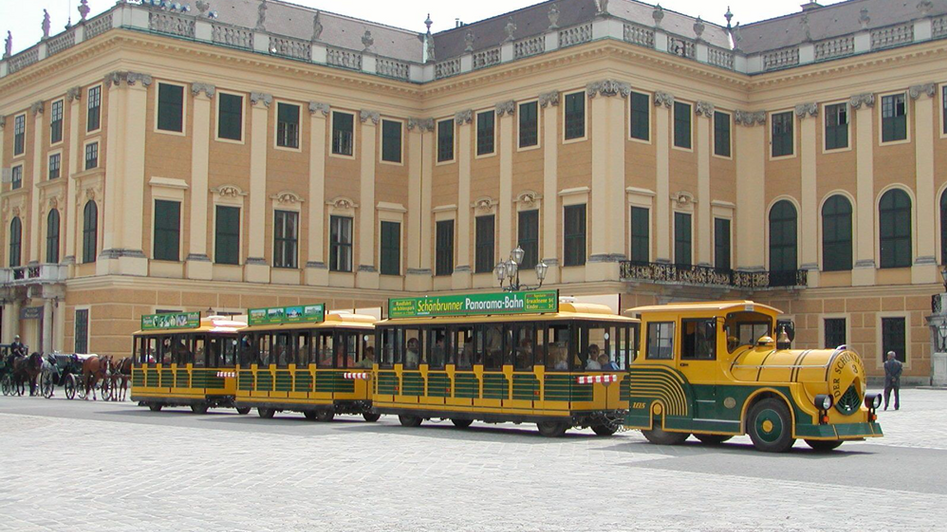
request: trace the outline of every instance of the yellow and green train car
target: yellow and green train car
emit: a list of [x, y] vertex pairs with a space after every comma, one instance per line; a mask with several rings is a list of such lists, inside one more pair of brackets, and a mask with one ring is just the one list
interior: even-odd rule
[[[238, 332], [247, 325], [244, 317], [211, 316], [201, 319], [199, 312], [187, 313], [148, 315], [142, 317], [142, 329], [134, 335], [131, 399], [158, 412], [165, 406], [190, 406], [195, 413], [205, 413], [209, 407], [235, 407], [236, 376], [235, 371], [238, 349]], [[245, 415], [250, 410], [237, 408], [238, 412]]]
[[641, 430], [651, 443], [679, 444], [692, 434], [705, 443], [720, 443], [736, 435], [748, 434], [758, 450], [786, 452], [799, 438], [816, 450], [831, 450], [845, 441], [883, 436], [876, 414], [881, 395], [866, 393], [866, 376], [860, 356], [845, 346], [830, 349], [790, 350], [791, 323], [778, 322], [778, 309], [748, 301], [673, 304], [629, 309], [625, 314], [640, 318], [642, 330], [641, 348], [630, 369], [630, 408], [624, 425]]
[[309, 419], [329, 421], [337, 414], [360, 414], [368, 421], [377, 421], [379, 415], [373, 412], [370, 381], [374, 356], [374, 316], [349, 313], [324, 313], [324, 304], [307, 306], [264, 309], [250, 309], [249, 314], [250, 326], [240, 332], [240, 353], [237, 370], [236, 405], [241, 408], [256, 408], [262, 418], [272, 418], [276, 412], [291, 411], [301, 412]]
[[601, 436], [615, 433], [628, 408], [627, 367], [636, 344], [637, 320], [615, 315], [607, 306], [560, 302], [557, 291], [459, 295], [389, 300], [389, 319], [376, 324], [376, 344], [380, 349], [373, 382], [374, 408], [380, 413], [397, 415], [404, 426], [418, 426], [426, 419], [448, 419], [463, 429], [476, 420], [491, 422], [536, 423], [544, 436], [559, 436], [572, 427], [590, 427]]

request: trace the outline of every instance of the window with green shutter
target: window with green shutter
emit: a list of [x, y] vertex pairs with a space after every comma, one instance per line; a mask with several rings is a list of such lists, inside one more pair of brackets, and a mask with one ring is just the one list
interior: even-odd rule
[[76, 309], [75, 318], [75, 352], [79, 354], [84, 354], [88, 353], [89, 313], [91, 311], [87, 308], [85, 309]]
[[401, 259], [400, 255], [401, 241], [401, 224], [397, 222], [381, 221], [380, 271], [381, 275], [392, 275], [396, 276], [401, 275]]
[[724, 218], [715, 218], [714, 223], [714, 265], [717, 270], [731, 270], [731, 220]]
[[825, 107], [825, 150], [831, 150], [848, 148], [849, 144], [848, 133], [848, 105], [842, 102], [841, 104], [829, 105]]
[[84, 208], [83, 217], [83, 248], [82, 263], [92, 263], [96, 261], [97, 251], [97, 206], [93, 200], [88, 200]]
[[674, 102], [674, 146], [680, 148], [691, 149], [692, 145], [691, 120], [691, 105], [679, 102]]
[[565, 95], [564, 101], [564, 136], [565, 140], [579, 139], [585, 137], [586, 118], [585, 97], [585, 91]]
[[674, 228], [675, 240], [674, 263], [679, 266], [684, 266], [688, 267], [692, 265], [692, 237], [691, 214], [676, 212], [674, 215]]
[[13, 152], [14, 156], [20, 155], [25, 152], [26, 117], [26, 114], [15, 116], [14, 121], [14, 126], [13, 131], [14, 135]]
[[282, 268], [293, 269], [297, 268], [298, 254], [299, 216], [299, 212], [275, 210], [274, 215], [274, 255], [273, 266], [276, 268]]
[[901, 93], [882, 97], [882, 142], [902, 141], [907, 139], [907, 106], [905, 94]]
[[339, 216], [330, 216], [330, 271], [343, 272], [353, 272], [353, 220], [351, 217]]
[[882, 320], [882, 343], [881, 358], [882, 364], [886, 359], [886, 353], [892, 351], [895, 353], [896, 359], [904, 363], [906, 362], [906, 319], [902, 317], [884, 317]]
[[10, 226], [9, 243], [9, 267], [13, 268], [21, 266], [21, 250], [22, 228], [22, 224], [19, 217], [14, 217], [11, 222]]
[[776, 157], [789, 156], [793, 154], [794, 145], [793, 132], [793, 112], [786, 112], [773, 114], [771, 118], [771, 133], [772, 157]]
[[833, 349], [847, 344], [846, 323], [846, 318], [826, 318], [824, 321], [824, 349]]
[[87, 98], [87, 121], [86, 128], [87, 132], [92, 132], [98, 130], [100, 127], [101, 115], [101, 93], [102, 87], [99, 85], [88, 89]]
[[881, 268], [911, 267], [913, 254], [911, 221], [912, 215], [912, 202], [907, 193], [899, 189], [892, 189], [885, 193], [880, 200], [879, 209], [880, 256]]
[[61, 175], [61, 153], [50, 154], [48, 161], [48, 178], [50, 180], [59, 178]]
[[162, 83], [158, 83], [158, 92], [157, 129], [162, 131], [183, 132], [184, 88], [181, 86]]
[[454, 242], [454, 220], [443, 220], [436, 223], [435, 261], [435, 275], [439, 276], [450, 275], [453, 273]]
[[493, 215], [476, 217], [475, 230], [476, 234], [475, 255], [475, 273], [488, 273], [492, 272], [495, 265], [494, 261], [495, 239], [495, 219]]
[[176, 201], [155, 200], [154, 225], [154, 260], [178, 261], [180, 250], [180, 211], [181, 203]]
[[58, 100], [52, 103], [50, 113], [50, 144], [55, 144], [61, 142], [63, 139], [63, 128], [64, 106], [64, 100]]
[[769, 219], [770, 242], [769, 246], [770, 254], [770, 271], [779, 272], [793, 271], [797, 269], [797, 210], [789, 200], [781, 200], [774, 205], [770, 212]]
[[53, 264], [59, 263], [60, 237], [60, 216], [57, 209], [52, 209], [47, 216], [46, 254], [46, 263]]
[[243, 96], [224, 93], [218, 93], [218, 138], [237, 141], [242, 141], [243, 111]]
[[538, 127], [539, 123], [538, 116], [538, 103], [537, 101], [520, 104], [519, 109], [519, 148], [538, 146]]
[[644, 207], [631, 207], [631, 260], [638, 262], [650, 262], [650, 222], [649, 209]]
[[566, 206], [564, 210], [564, 255], [563, 266], [578, 266], [586, 264], [586, 204]]
[[477, 113], [477, 155], [480, 156], [492, 154], [495, 152], [495, 111], [491, 110]]
[[630, 97], [631, 113], [630, 134], [632, 138], [645, 141], [650, 140], [650, 98], [647, 94], [632, 92]]
[[524, 251], [524, 257], [520, 267], [527, 269], [534, 268], [539, 261], [539, 210], [530, 210], [518, 212], [518, 244]]
[[437, 127], [437, 162], [443, 162], [453, 161], [454, 157], [454, 119], [448, 119], [438, 122]]
[[823, 271], [844, 271], [851, 270], [853, 266], [852, 225], [852, 217], [853, 211], [851, 203], [846, 197], [837, 194], [829, 198], [822, 207]]
[[715, 155], [723, 157], [731, 157], [731, 116], [727, 113], [719, 111], [715, 111], [713, 115], [714, 117], [714, 151]]
[[354, 115], [349, 113], [334, 111], [332, 113], [332, 153], [337, 155], [350, 156], [354, 156]]
[[240, 244], [240, 207], [217, 205], [216, 210], [215, 245], [215, 263], [234, 265], [239, 264]]
[[295, 149], [299, 149], [300, 123], [300, 106], [286, 103], [278, 103], [277, 108], [277, 146], [282, 147]]
[[398, 163], [402, 163], [402, 123], [397, 121], [387, 120], [382, 120], [382, 160], [386, 162]]

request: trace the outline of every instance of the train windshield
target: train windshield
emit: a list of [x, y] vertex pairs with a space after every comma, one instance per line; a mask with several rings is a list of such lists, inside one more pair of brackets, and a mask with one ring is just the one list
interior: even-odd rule
[[728, 349], [730, 353], [741, 347], [755, 345], [762, 336], [772, 336], [772, 318], [766, 314], [755, 312], [738, 312], [729, 314], [725, 322], [725, 327]]

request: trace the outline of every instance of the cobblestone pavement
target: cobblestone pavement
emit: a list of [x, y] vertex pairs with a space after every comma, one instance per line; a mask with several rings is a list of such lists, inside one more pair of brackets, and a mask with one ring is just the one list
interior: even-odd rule
[[179, 408], [156, 413], [131, 405], [23, 398], [0, 398], [0, 530], [156, 531], [433, 530], [567, 531], [578, 530], [925, 530], [942, 527], [947, 517], [947, 391], [904, 390], [902, 411], [881, 413], [885, 439], [845, 444], [835, 453], [815, 454], [801, 443], [788, 455], [765, 455], [752, 450], [746, 437], [717, 448], [693, 442], [677, 447], [650, 446], [636, 431], [600, 439], [588, 431], [574, 431], [555, 441], [538, 436], [534, 427], [476, 425], [465, 431], [440, 422], [409, 430], [388, 417], [373, 425], [345, 416], [332, 423], [313, 423], [291, 414], [270, 421], [223, 411], [199, 417]]

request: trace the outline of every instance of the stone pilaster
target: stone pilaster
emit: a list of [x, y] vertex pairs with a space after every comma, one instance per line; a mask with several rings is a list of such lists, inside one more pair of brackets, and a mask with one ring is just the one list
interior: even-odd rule
[[935, 82], [914, 86], [909, 89], [909, 95], [914, 101], [914, 109], [916, 162], [917, 234], [917, 248], [915, 254], [916, 259], [912, 269], [912, 283], [923, 284], [940, 282], [936, 256], [936, 231], [922, 229], [926, 223], [937, 218], [938, 200], [936, 193], [934, 171], [934, 121], [937, 116], [934, 106], [936, 87]]
[[543, 179], [543, 200], [541, 217], [542, 221], [542, 241], [541, 256], [543, 260], [549, 267], [547, 271], [546, 283], [551, 284], [559, 283], [560, 273], [558, 257], [558, 221], [560, 214], [558, 198], [558, 118], [560, 94], [556, 91], [542, 94], [539, 99], [542, 117], [542, 145], [544, 160]]
[[266, 239], [265, 228], [267, 224], [263, 223], [268, 215], [266, 202], [267, 198], [266, 189], [267, 174], [268, 130], [269, 107], [272, 103], [272, 95], [254, 92], [250, 94], [251, 110], [251, 132], [249, 137], [250, 149], [250, 181], [249, 244], [248, 255], [245, 265], [245, 280], [249, 282], [266, 283], [270, 282], [270, 265], [266, 262], [265, 245]]
[[471, 236], [472, 232], [471, 215], [471, 192], [470, 188], [471, 176], [472, 144], [472, 111], [468, 109], [457, 113], [455, 117], [455, 126], [458, 130], [457, 156], [459, 163], [458, 196], [458, 203], [456, 227], [457, 244], [456, 249], [456, 263], [452, 279], [452, 289], [468, 289], [471, 285]]
[[817, 194], [817, 183], [818, 179], [816, 159], [817, 147], [817, 129], [819, 122], [819, 107], [817, 103], [804, 103], [796, 106], [795, 115], [800, 120], [801, 138], [800, 154], [801, 162], [801, 211], [800, 216], [801, 234], [807, 236], [801, 239], [801, 269], [808, 270], [808, 286], [817, 287], [819, 283], [819, 270], [818, 249], [819, 239], [814, 237], [818, 234], [818, 225], [820, 217]]
[[361, 208], [359, 212], [358, 249], [358, 270], [356, 280], [356, 286], [360, 288], [370, 288], [377, 289], [379, 285], [379, 274], [375, 259], [376, 254], [375, 231], [376, 220], [375, 181], [376, 148], [380, 116], [379, 112], [363, 110], [360, 113], [361, 131], [360, 198]]
[[713, 266], [712, 224], [711, 166], [711, 156], [713, 149], [713, 128], [715, 107], [711, 102], [698, 101], [695, 106], [697, 140], [696, 144], [698, 165], [697, 170], [698, 183], [697, 190], [695, 234], [697, 241], [697, 264], [704, 266]]
[[[43, 120], [45, 105], [43, 101], [38, 101], [31, 106], [31, 113], [33, 117], [33, 131], [34, 137], [31, 187], [30, 194], [31, 199], [29, 228], [25, 228], [29, 236], [29, 263], [38, 263], [44, 259], [40, 244], [40, 238], [43, 233], [43, 227], [40, 223], [40, 185], [42, 178], [42, 158], [45, 151], [42, 147], [44, 128]], [[21, 242], [26, 240], [24, 233]]]
[[736, 126], [736, 152], [740, 159], [737, 169], [736, 189], [737, 193], [736, 224], [736, 264], [738, 269], [752, 271], [760, 271], [764, 269], [765, 259], [764, 252], [765, 248], [764, 231], [759, 230], [765, 217], [765, 155], [767, 151], [765, 128], [767, 114], [763, 111], [753, 112], [738, 111], [733, 114]]
[[513, 218], [514, 212], [513, 179], [514, 125], [516, 102], [512, 100], [496, 104], [496, 113], [499, 124], [499, 146], [500, 168], [498, 214], [498, 231], [499, 235], [498, 258], [510, 257], [510, 253], [518, 244], [513, 234], [514, 225]]
[[325, 261], [325, 192], [325, 180], [327, 133], [327, 120], [330, 113], [330, 105], [318, 102], [309, 102], [310, 122], [310, 163], [309, 200], [308, 256], [305, 266], [306, 285], [328, 286], [328, 270]]
[[653, 102], [655, 107], [656, 182], [656, 195], [654, 219], [656, 250], [656, 262], [671, 262], [671, 231], [669, 167], [671, 128], [671, 113], [674, 106], [674, 96], [668, 93], [659, 91], [655, 93]]
[[433, 119], [409, 119], [407, 126], [408, 134], [409, 201], [407, 222], [408, 226], [404, 232], [407, 240], [407, 264], [406, 289], [410, 291], [431, 291], [433, 281], [431, 257], [432, 241], [432, 180], [434, 149], [434, 136], [435, 124]]
[[210, 280], [213, 276], [213, 266], [208, 253], [208, 236], [214, 228], [208, 228], [208, 220], [214, 220], [214, 215], [209, 210], [209, 156], [211, 137], [211, 106], [216, 90], [215, 86], [202, 83], [193, 83], [191, 87], [193, 107], [193, 117], [191, 167], [190, 205], [189, 250], [186, 260], [186, 274], [189, 279]]
[[73, 276], [77, 253], [76, 246], [77, 240], [76, 236], [77, 214], [80, 210], [77, 206], [77, 184], [73, 176], [80, 171], [79, 164], [81, 148], [79, 144], [79, 119], [82, 108], [81, 103], [82, 88], [73, 86], [67, 93], [70, 121], [68, 158], [62, 161], [63, 175], [67, 183], [65, 215], [66, 215], [65, 231], [65, 254], [63, 262], [69, 266], [69, 278]]
[[850, 105], [854, 112], [856, 132], [856, 224], [857, 230], [855, 251], [856, 255], [852, 281], [854, 286], [867, 286], [874, 285], [876, 272], [874, 227], [875, 213], [875, 201], [873, 159], [875, 139], [872, 114], [875, 103], [875, 94], [866, 93], [853, 96], [850, 101]]

